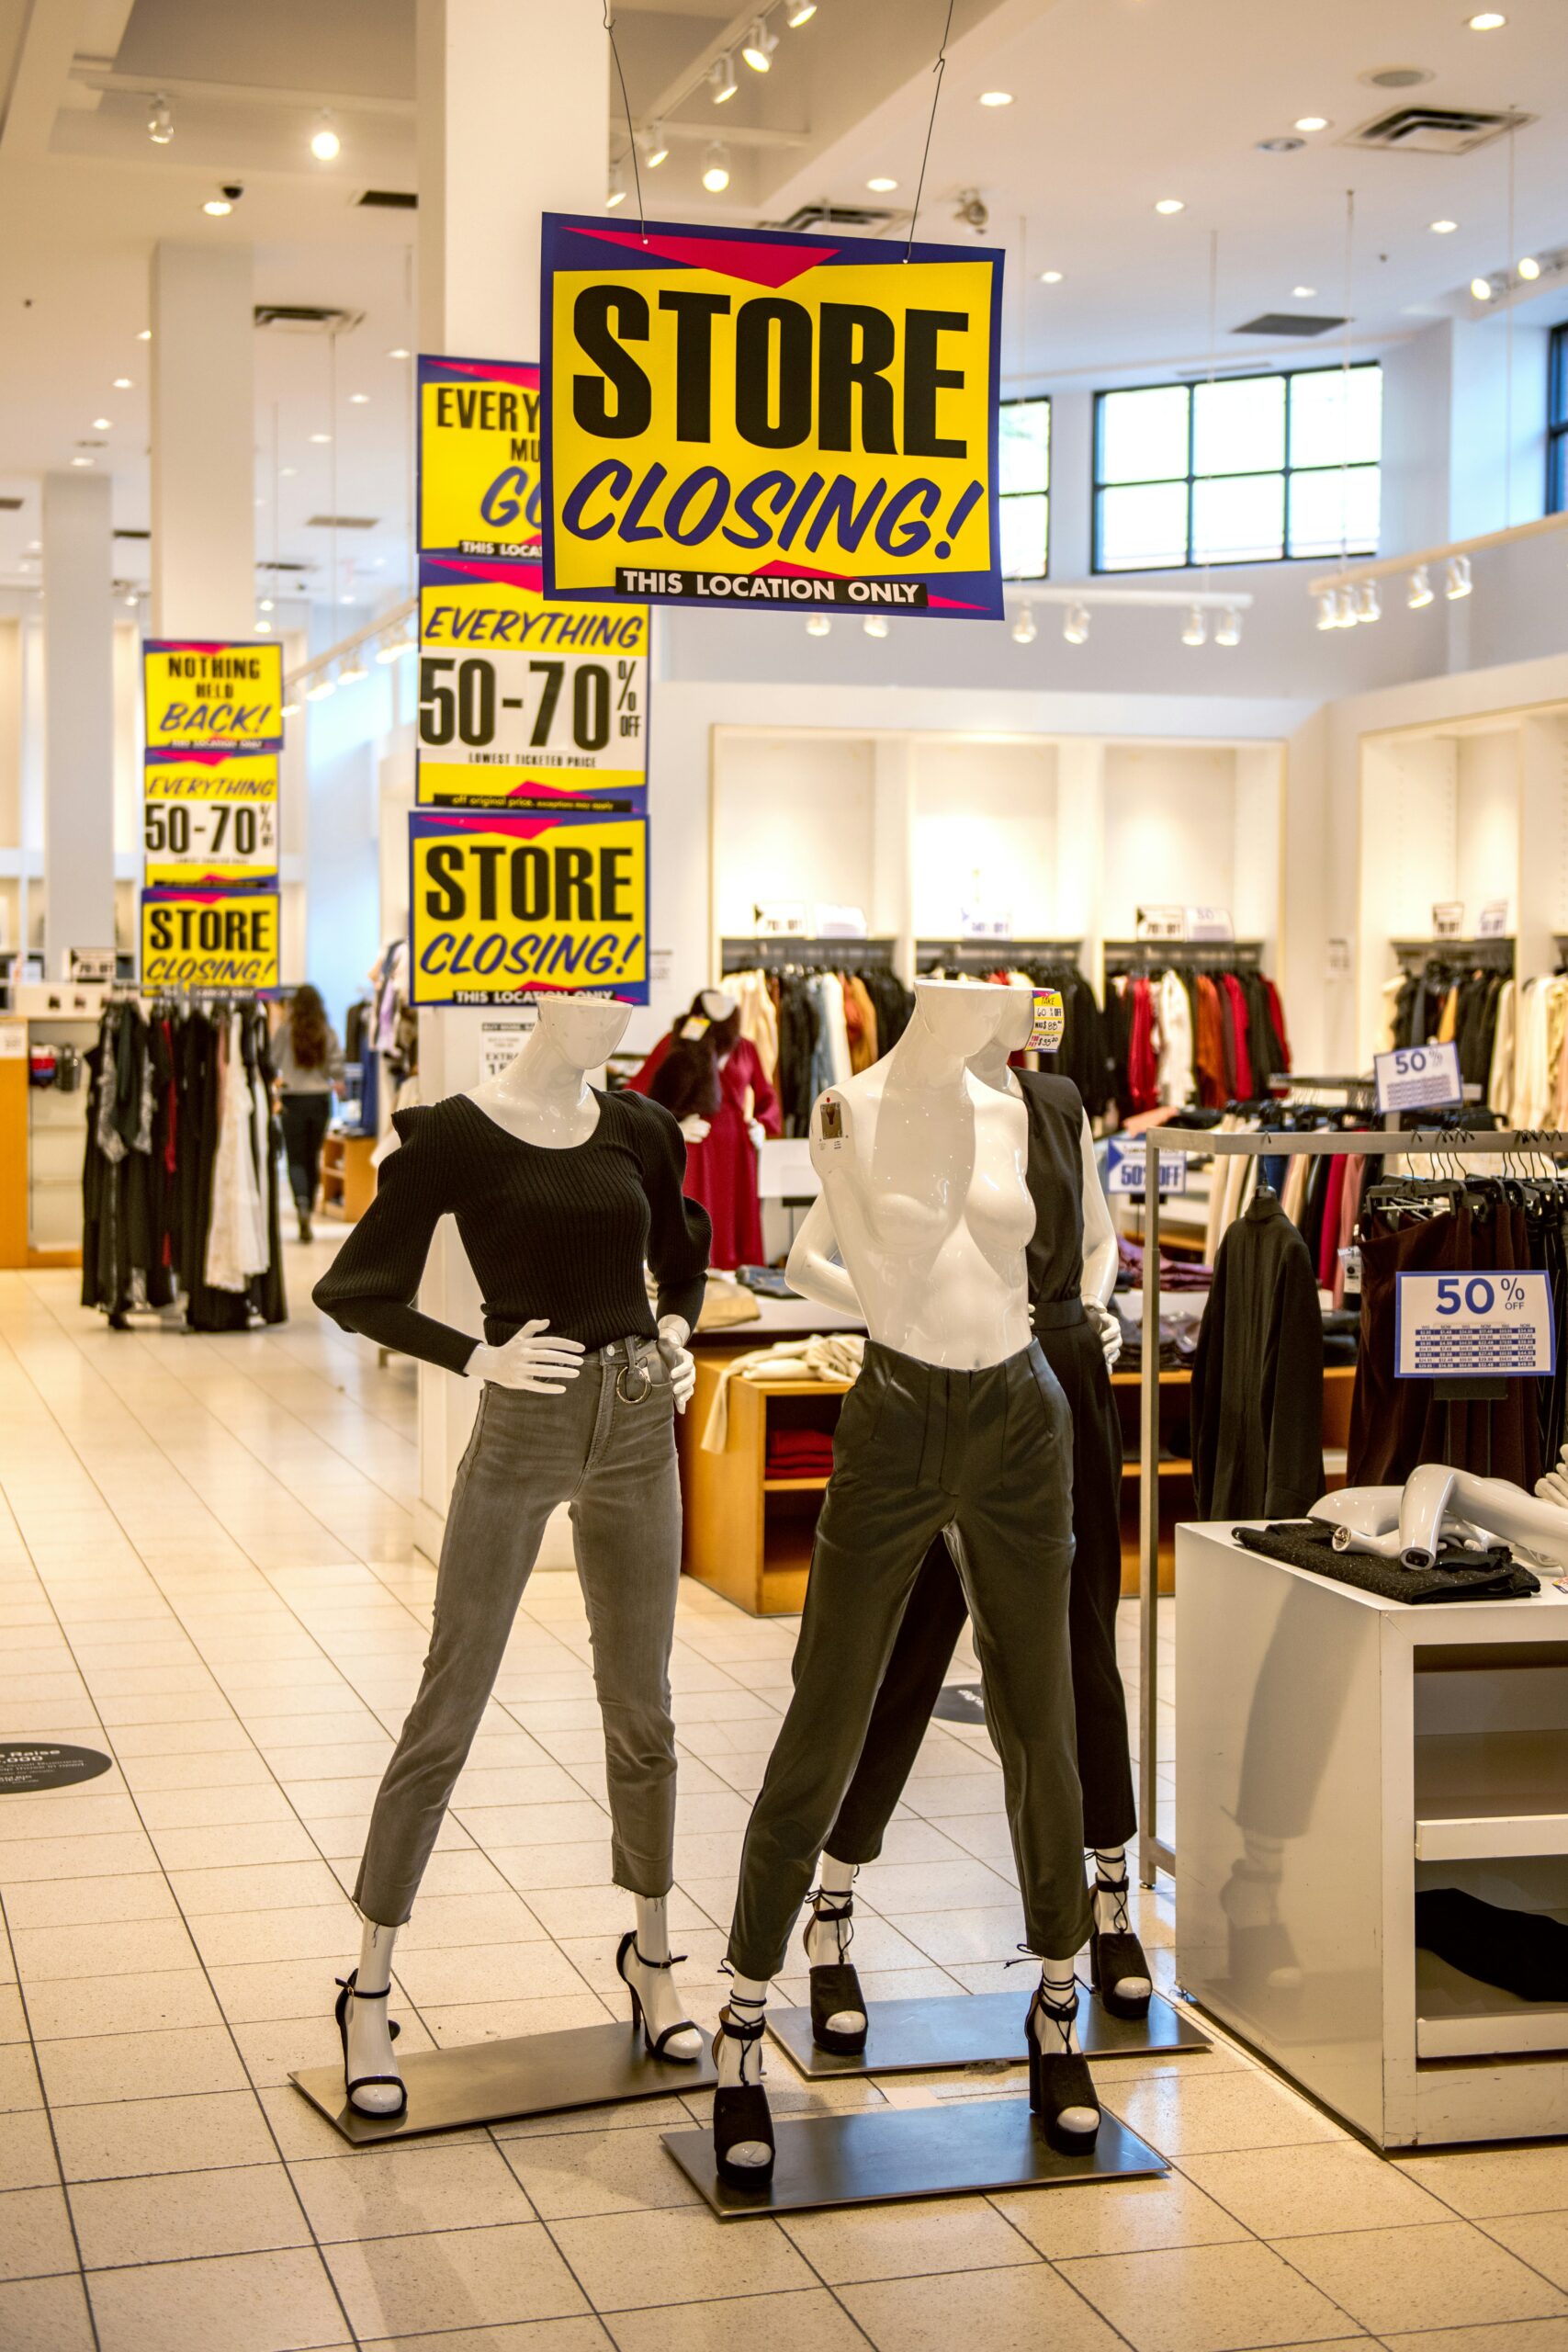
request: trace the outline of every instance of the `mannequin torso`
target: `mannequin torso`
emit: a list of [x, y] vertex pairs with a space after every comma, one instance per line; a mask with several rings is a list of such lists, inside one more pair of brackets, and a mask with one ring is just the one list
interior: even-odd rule
[[471, 1102], [519, 1140], [545, 1148], [572, 1148], [589, 1140], [598, 1125], [601, 1104], [587, 1080], [587, 1069], [601, 1066], [623, 1037], [631, 1014], [628, 1006], [602, 1000], [553, 997], [541, 1001], [538, 1022], [511, 1062], [501, 1071], [468, 1091]]

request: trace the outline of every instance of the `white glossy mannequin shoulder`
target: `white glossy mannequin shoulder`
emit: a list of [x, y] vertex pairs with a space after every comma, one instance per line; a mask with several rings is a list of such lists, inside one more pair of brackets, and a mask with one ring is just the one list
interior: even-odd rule
[[1024, 1254], [1035, 1217], [1026, 1182], [1027, 1119], [1021, 1097], [983, 1084], [966, 1065], [993, 1036], [1008, 1007], [1006, 991], [982, 985], [926, 980], [916, 985], [916, 1010], [902, 1037], [886, 1057], [819, 1098], [812, 1113], [809, 1151], [823, 1185], [789, 1256], [787, 1279], [802, 1295], [863, 1313], [871, 1338], [902, 1353], [953, 1370], [979, 1370], [1022, 1351], [1032, 1340]]
[[518, 1139], [547, 1148], [571, 1148], [588, 1140], [597, 1126], [601, 1106], [587, 1081], [587, 1070], [600, 1068], [623, 1039], [631, 1016], [631, 1006], [610, 1000], [547, 995], [539, 1001], [537, 1023], [510, 1064], [469, 1091], [469, 1100]]

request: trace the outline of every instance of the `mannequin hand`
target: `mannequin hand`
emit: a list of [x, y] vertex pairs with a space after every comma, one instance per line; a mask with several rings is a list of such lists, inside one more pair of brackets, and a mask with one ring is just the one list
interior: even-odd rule
[[681, 1132], [688, 1144], [703, 1142], [710, 1133], [710, 1123], [699, 1114], [692, 1114], [679, 1122]]
[[1113, 1368], [1123, 1346], [1123, 1334], [1120, 1320], [1113, 1312], [1099, 1302], [1085, 1301], [1086, 1311], [1100, 1340], [1108, 1371]]
[[547, 1320], [540, 1318], [526, 1323], [499, 1349], [480, 1341], [465, 1365], [465, 1374], [510, 1389], [540, 1395], [563, 1394], [565, 1384], [580, 1374], [584, 1351], [581, 1341], [549, 1333]]
[[753, 1148], [760, 1151], [766, 1136], [766, 1130], [759, 1120], [753, 1118], [747, 1121], [748, 1131]]
[[695, 1385], [695, 1359], [684, 1343], [690, 1329], [682, 1317], [667, 1316], [660, 1319], [658, 1348], [670, 1372], [671, 1385], [676, 1410], [682, 1414], [694, 1395]]

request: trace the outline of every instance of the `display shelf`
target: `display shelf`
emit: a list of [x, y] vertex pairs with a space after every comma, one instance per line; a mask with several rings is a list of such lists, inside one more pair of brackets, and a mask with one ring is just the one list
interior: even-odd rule
[[1540, 2053], [1568, 2052], [1568, 2003], [1527, 2001], [1464, 1973], [1428, 1951], [1418, 1950], [1416, 1958], [1416, 2044], [1418, 2059], [1427, 2062], [1470, 2058], [1521, 2057]]
[[321, 1215], [355, 1223], [367, 1211], [375, 1196], [377, 1181], [373, 1159], [376, 1139], [367, 1135], [333, 1131], [324, 1137], [321, 1156], [320, 1207]]
[[824, 1490], [829, 1481], [828, 1475], [795, 1477], [782, 1476], [763, 1476], [763, 1493], [781, 1493], [819, 1491]]
[[1416, 1853], [1418, 1860], [1438, 1860], [1568, 1854], [1568, 1729], [1543, 1729], [1429, 1734], [1416, 1737], [1415, 1747]]

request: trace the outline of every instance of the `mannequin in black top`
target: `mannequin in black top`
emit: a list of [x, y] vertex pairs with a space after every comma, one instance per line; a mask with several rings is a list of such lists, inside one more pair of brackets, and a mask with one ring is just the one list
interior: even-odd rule
[[[1001, 1091], [1021, 1090], [1029, 1120], [1026, 1180], [1036, 1208], [1035, 1229], [1027, 1249], [1029, 1292], [1036, 1335], [1072, 1408], [1074, 1553], [1069, 1601], [1069, 1635], [1086, 1842], [1095, 1860], [1094, 1988], [1115, 2015], [1144, 2015], [1152, 1991], [1146, 1960], [1130, 1927], [1125, 1846], [1136, 1826], [1124, 1697], [1116, 1658], [1115, 1626], [1121, 1587], [1121, 1432], [1108, 1375], [1121, 1346], [1120, 1325], [1106, 1306], [1116, 1278], [1117, 1249], [1081, 1098], [1071, 1080], [1008, 1068], [1008, 1055], [1022, 1044], [1031, 1018], [1032, 995], [1021, 989], [1018, 1015], [970, 1061], [975, 1075]], [[856, 1771], [826, 1846], [806, 1942], [818, 1996], [812, 2005], [824, 2047], [852, 2051], [863, 2046], [866, 2023], [855, 1973], [848, 1960], [855, 1871], [880, 1854], [884, 1832], [904, 1790], [968, 1611], [944, 1537], [936, 1538], [922, 1565], [888, 1663]]]

